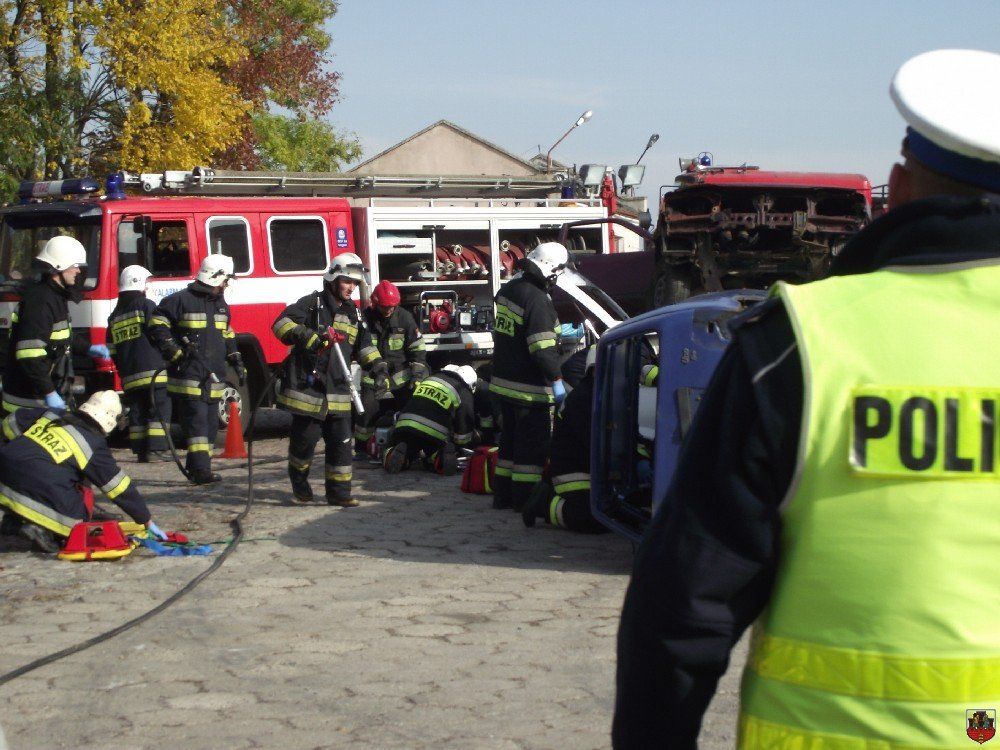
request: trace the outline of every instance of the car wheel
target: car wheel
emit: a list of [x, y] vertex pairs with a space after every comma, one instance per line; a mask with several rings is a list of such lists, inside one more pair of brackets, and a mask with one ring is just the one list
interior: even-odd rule
[[218, 405], [220, 427], [224, 429], [228, 427], [229, 417], [229, 401], [235, 402], [243, 425], [246, 426], [247, 410], [252, 407], [248, 384], [240, 386], [235, 373], [231, 368], [227, 368], [226, 378], [223, 384], [223, 393]]
[[683, 301], [698, 293], [691, 279], [691, 275], [682, 268], [670, 264], [664, 261], [660, 261], [656, 268], [651, 286], [650, 299], [650, 308], [655, 309]]

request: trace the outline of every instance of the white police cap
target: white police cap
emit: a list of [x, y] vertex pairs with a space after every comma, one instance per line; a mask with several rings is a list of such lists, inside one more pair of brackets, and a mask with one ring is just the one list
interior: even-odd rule
[[907, 150], [926, 167], [957, 180], [1000, 193], [1000, 60], [1000, 54], [976, 50], [946, 49], [923, 53], [905, 62], [893, 78], [890, 94], [898, 110], [909, 126], [907, 133]]

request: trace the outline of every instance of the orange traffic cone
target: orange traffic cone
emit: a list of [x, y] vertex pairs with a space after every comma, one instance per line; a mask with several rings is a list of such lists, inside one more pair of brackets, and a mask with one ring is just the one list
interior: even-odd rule
[[234, 401], [229, 401], [229, 416], [224, 451], [217, 457], [221, 458], [234, 459], [248, 458], [243, 438], [243, 431], [238, 404]]

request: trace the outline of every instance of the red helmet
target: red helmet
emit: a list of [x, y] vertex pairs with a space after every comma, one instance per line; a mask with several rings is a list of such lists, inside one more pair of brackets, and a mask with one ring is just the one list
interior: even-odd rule
[[391, 282], [387, 280], [383, 280], [378, 283], [373, 290], [370, 296], [371, 304], [384, 307], [394, 307], [400, 305], [401, 297], [398, 288]]

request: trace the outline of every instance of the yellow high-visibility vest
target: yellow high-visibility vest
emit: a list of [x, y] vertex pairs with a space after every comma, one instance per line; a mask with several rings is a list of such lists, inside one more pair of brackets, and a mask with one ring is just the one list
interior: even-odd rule
[[739, 747], [760, 750], [904, 750], [974, 747], [966, 731], [974, 711], [1000, 710], [1000, 306], [1000, 259], [936, 266], [894, 267], [863, 275], [836, 277], [799, 287], [781, 283], [775, 288], [792, 321], [803, 367], [804, 409], [796, 471], [782, 510], [783, 523], [777, 576], [770, 604], [756, 625], [742, 689]]

